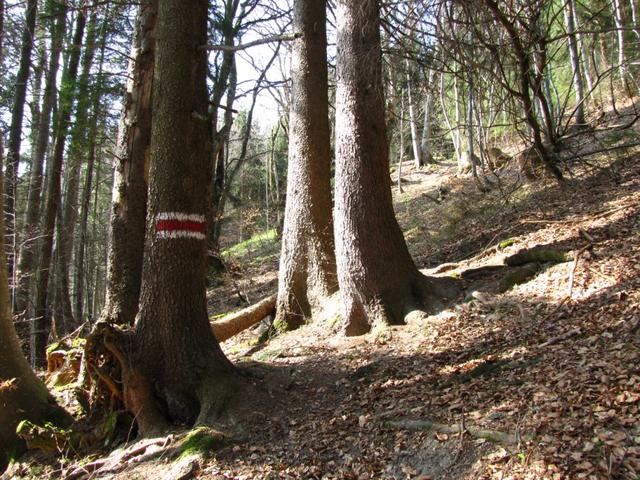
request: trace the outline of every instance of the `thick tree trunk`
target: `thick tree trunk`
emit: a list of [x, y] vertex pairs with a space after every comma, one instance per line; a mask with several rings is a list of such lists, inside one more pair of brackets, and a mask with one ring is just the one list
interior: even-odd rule
[[54, 148], [50, 161], [50, 174], [48, 179], [47, 192], [43, 223], [43, 238], [40, 255], [40, 263], [42, 267], [38, 281], [38, 287], [32, 343], [32, 361], [38, 366], [44, 366], [46, 362], [46, 345], [51, 325], [51, 318], [47, 308], [48, 296], [48, 288], [54, 240], [54, 231], [60, 203], [62, 167], [68, 130], [73, 108], [77, 73], [80, 59], [80, 52], [86, 19], [84, 12], [80, 9], [76, 21], [76, 27], [72, 41], [74, 46], [71, 52], [66, 70], [63, 74], [60, 95]]
[[444, 281], [427, 278], [419, 272], [410, 256], [393, 210], [389, 174], [389, 155], [385, 124], [379, 25], [379, 2], [375, 0], [339, 0], [337, 4], [338, 36], [336, 111], [336, 186], [335, 233], [338, 281], [342, 295], [344, 328], [346, 335], [355, 335], [367, 332], [374, 323], [401, 324], [410, 311], [433, 307], [455, 292], [455, 287], [445, 288]]
[[205, 218], [208, 188], [211, 170], [211, 140], [207, 118], [206, 53], [201, 47], [207, 43], [207, 0], [160, 0], [159, 4], [154, 78], [152, 142], [148, 207], [149, 215], [139, 312], [132, 341], [133, 351], [132, 368], [125, 377], [125, 404], [135, 414], [142, 434], [158, 429], [163, 416], [174, 421], [208, 423], [222, 412], [239, 386], [234, 368], [222, 352], [209, 324], [206, 303], [206, 233]]
[[104, 320], [112, 323], [132, 325], [137, 312], [140, 293], [147, 208], [148, 175], [150, 163], [150, 142], [152, 118], [152, 107], [153, 75], [155, 59], [155, 34], [157, 18], [158, 0], [145, 0], [139, 8], [129, 67], [129, 77], [119, 129], [111, 217], [111, 234], [108, 257], [106, 305], [101, 315]]
[[17, 312], [32, 311], [35, 305], [30, 302], [32, 289], [35, 283], [38, 239], [40, 230], [39, 223], [41, 210], [44, 160], [49, 146], [51, 121], [53, 111], [56, 100], [56, 79], [58, 73], [66, 23], [66, 10], [61, 8], [54, 19], [50, 20], [51, 50], [45, 82], [44, 94], [37, 134], [37, 142], [32, 162], [29, 183], [29, 190], [25, 217], [24, 238], [19, 256], [17, 282], [15, 295]]
[[8, 148], [6, 160], [6, 172], [4, 180], [5, 195], [4, 199], [5, 211], [6, 235], [9, 240], [7, 257], [9, 278], [13, 278], [16, 240], [15, 235], [16, 189], [22, 137], [22, 129], [28, 82], [31, 68], [31, 56], [33, 48], [37, 9], [37, 0], [28, 0], [26, 5], [24, 30], [23, 30], [19, 65], [15, 85], [15, 92], [11, 111], [12, 115], [9, 131]]
[[322, 0], [310, 2], [306, 0], [295, 0], [294, 5], [294, 30], [304, 35], [294, 41], [292, 64], [292, 102], [290, 116], [289, 158], [285, 215], [279, 273], [279, 286], [276, 323], [279, 327], [290, 329], [300, 326], [321, 306], [323, 300], [337, 289], [333, 235], [331, 189], [330, 133], [328, 111], [328, 88], [326, 54], [326, 3]]

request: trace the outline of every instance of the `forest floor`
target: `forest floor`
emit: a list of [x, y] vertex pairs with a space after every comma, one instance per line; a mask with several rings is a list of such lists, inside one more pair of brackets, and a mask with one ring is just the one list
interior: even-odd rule
[[[564, 188], [547, 179], [523, 184], [509, 168], [493, 179], [496, 184], [489, 193], [480, 192], [470, 177], [457, 177], [452, 163], [415, 170], [407, 162], [403, 167], [403, 194], [394, 189], [396, 211], [412, 254], [425, 273], [473, 279], [477, 272], [490, 272], [514, 254], [534, 247], [567, 252], [567, 261], [537, 264], [533, 274], [503, 293], [467, 290], [465, 299], [435, 315], [413, 316], [406, 326], [376, 328], [368, 335], [352, 338], [342, 337], [335, 302], [328, 302], [326, 314], [298, 330], [259, 343], [260, 325], [222, 344], [227, 354], [257, 385], [267, 389], [269, 402], [257, 404], [245, 425], [245, 440], [226, 442], [220, 449], [201, 441], [207, 448], [178, 457], [165, 447], [184, 442], [186, 431], [144, 444], [131, 442], [111, 453], [112, 469], [81, 469], [77, 460], [40, 466], [39, 474], [77, 479], [103, 478], [322, 479], [617, 479], [640, 479], [640, 148], [621, 148], [590, 156], [586, 153], [639, 140], [638, 129], [577, 136], [562, 153], [571, 173]], [[268, 236], [230, 261], [225, 280], [210, 291], [212, 310], [222, 314], [275, 292], [278, 244]], [[37, 476], [33, 459], [10, 470], [15, 477]]]

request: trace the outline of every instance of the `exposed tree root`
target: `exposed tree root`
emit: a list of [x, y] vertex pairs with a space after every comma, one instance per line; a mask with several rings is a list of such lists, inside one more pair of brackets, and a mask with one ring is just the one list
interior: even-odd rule
[[277, 294], [264, 299], [259, 302], [240, 311], [226, 316], [222, 319], [211, 323], [211, 327], [218, 341], [222, 342], [232, 337], [256, 324], [266, 317], [275, 315]]
[[458, 425], [452, 426], [426, 420], [413, 420], [404, 419], [385, 422], [385, 426], [392, 428], [396, 428], [417, 431], [434, 431], [439, 433], [456, 434], [467, 433], [473, 437], [507, 445], [518, 445], [523, 441], [531, 441], [534, 437], [528, 435], [512, 434], [494, 430], [490, 430], [480, 429]]

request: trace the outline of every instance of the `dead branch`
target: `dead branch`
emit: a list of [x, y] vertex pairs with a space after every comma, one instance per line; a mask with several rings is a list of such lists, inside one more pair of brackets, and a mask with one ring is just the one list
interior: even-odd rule
[[582, 331], [580, 328], [576, 328], [557, 336], [552, 337], [543, 343], [537, 346], [542, 348], [558, 343], [582, 333]]
[[[389, 427], [415, 431], [434, 431], [439, 433], [454, 434], [460, 434], [465, 432], [475, 438], [481, 438], [492, 442], [510, 445], [518, 445], [520, 442], [518, 436], [499, 431], [481, 429], [460, 425], [452, 426], [435, 422], [428, 420], [410, 420], [404, 419], [385, 422], [385, 426]], [[520, 436], [521, 440], [530, 441], [534, 438], [531, 436]]]
[[269, 43], [287, 41], [291, 41], [301, 37], [302, 33], [295, 33], [293, 34], [273, 35], [253, 41], [242, 44], [234, 45], [223, 45], [219, 44], [213, 45], [206, 45], [199, 47], [202, 49], [208, 51], [213, 51], [234, 52], [247, 49], [252, 47]]
[[232, 337], [256, 324], [266, 317], [275, 314], [277, 296], [274, 294], [253, 305], [246, 308], [240, 311], [229, 315], [220, 320], [211, 323], [211, 327], [218, 341], [222, 342]]

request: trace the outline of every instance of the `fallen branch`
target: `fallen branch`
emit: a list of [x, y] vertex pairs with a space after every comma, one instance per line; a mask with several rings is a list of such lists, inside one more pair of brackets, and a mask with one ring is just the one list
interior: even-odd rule
[[518, 445], [522, 440], [526, 441], [530, 441], [534, 438], [530, 436], [522, 436], [509, 434], [501, 431], [480, 429], [469, 427], [461, 427], [460, 425], [452, 426], [426, 420], [394, 420], [385, 422], [385, 426], [389, 427], [415, 431], [434, 431], [439, 433], [454, 434], [468, 433], [471, 437], [487, 440], [496, 443], [511, 445]]
[[266, 317], [275, 314], [276, 304], [276, 296], [275, 294], [253, 305], [246, 308], [240, 311], [229, 315], [220, 320], [211, 323], [211, 327], [218, 341], [222, 342], [232, 337], [256, 324]]
[[557, 336], [549, 338], [549, 339], [537, 347], [546, 347], [555, 344], [559, 343], [565, 340], [578, 335], [582, 333], [582, 331], [580, 328], [576, 328]]

